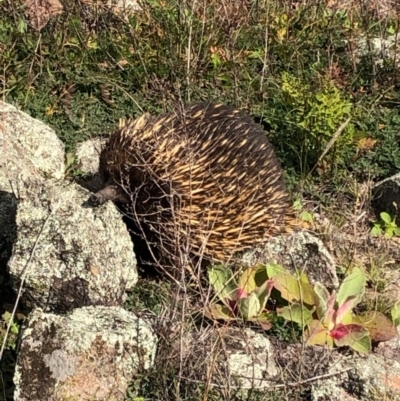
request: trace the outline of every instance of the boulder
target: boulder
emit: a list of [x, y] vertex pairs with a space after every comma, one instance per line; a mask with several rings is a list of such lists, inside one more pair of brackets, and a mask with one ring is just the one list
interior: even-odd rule
[[93, 401], [123, 401], [129, 384], [139, 372], [152, 366], [156, 349], [156, 336], [145, 321], [118, 307], [83, 307], [75, 310], [66, 317], [46, 313], [41, 309], [37, 309], [32, 312], [23, 331], [14, 378], [15, 388], [14, 401], [62, 401], [66, 400]]

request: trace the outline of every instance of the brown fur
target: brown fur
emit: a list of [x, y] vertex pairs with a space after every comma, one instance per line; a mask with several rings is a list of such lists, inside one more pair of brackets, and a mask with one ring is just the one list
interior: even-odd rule
[[263, 131], [250, 117], [228, 106], [202, 103], [189, 107], [182, 113], [169, 113], [154, 117], [146, 115], [129, 122], [110, 137], [100, 157], [100, 171], [107, 185], [115, 184], [124, 190], [129, 202], [133, 217], [155, 235], [159, 248], [175, 257], [186, 253], [214, 261], [225, 262], [234, 254], [262, 242], [278, 232], [289, 232], [294, 224], [289, 196], [286, 190], [280, 165]]

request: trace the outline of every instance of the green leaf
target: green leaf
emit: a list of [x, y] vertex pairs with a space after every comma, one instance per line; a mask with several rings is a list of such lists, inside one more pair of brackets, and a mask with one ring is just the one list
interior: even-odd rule
[[391, 223], [391, 219], [390, 215], [386, 212], [381, 212], [380, 215], [381, 219], [386, 223], [389, 224]]
[[17, 24], [17, 29], [19, 33], [25, 33], [27, 30], [27, 23], [24, 21], [26, 20], [20, 19]]
[[67, 169], [73, 165], [76, 159], [76, 158], [75, 154], [70, 152], [66, 154], [66, 169]]
[[297, 211], [300, 211], [302, 208], [303, 207], [301, 201], [298, 199], [296, 199], [293, 204], [293, 209]]
[[222, 63], [222, 61], [218, 54], [216, 53], [215, 53], [211, 55], [211, 60], [214, 68], [218, 68]]
[[255, 293], [260, 303], [260, 311], [264, 310], [269, 297], [274, 286], [274, 281], [272, 280], [267, 280], [262, 286], [256, 289]]
[[265, 284], [264, 283], [268, 281], [269, 277], [267, 271], [267, 266], [260, 264], [257, 268], [254, 277], [255, 282], [258, 288]]
[[239, 280], [239, 287], [240, 289], [244, 289], [247, 293], [249, 293], [253, 292], [256, 288], [255, 276], [256, 270], [255, 268], [249, 268], [244, 271]]
[[249, 320], [255, 317], [261, 312], [260, 307], [260, 303], [255, 293], [251, 293], [247, 298], [240, 299], [238, 302], [240, 314], [245, 320]]
[[292, 321], [298, 324], [302, 327], [307, 326], [311, 323], [312, 319], [312, 311], [308, 309], [304, 306], [300, 304], [294, 304], [277, 309], [277, 314], [287, 320]]
[[[335, 325], [342, 324], [349, 324], [352, 322], [353, 314], [352, 316], [352, 311], [355, 306], [358, 302], [357, 297], [353, 295], [349, 297], [348, 297], [346, 301], [339, 306], [336, 312], [333, 316]], [[328, 326], [331, 327], [331, 325]]]
[[372, 347], [371, 342], [371, 337], [370, 339], [369, 335], [365, 335], [365, 336], [353, 342], [350, 346], [353, 349], [358, 352], [362, 353], [366, 353], [370, 352]]
[[313, 222], [314, 220], [314, 218], [313, 214], [307, 211], [303, 211], [300, 215], [300, 217], [303, 221], [308, 222]]
[[317, 296], [317, 314], [319, 318], [319, 319], [323, 319], [326, 314], [327, 310], [327, 303], [330, 295], [328, 291], [323, 285], [318, 282], [314, 285], [314, 291]]
[[312, 286], [308, 283], [306, 283], [286, 273], [278, 274], [273, 277], [274, 286], [281, 294], [282, 298], [286, 299], [287, 301], [292, 303], [297, 301], [301, 301], [307, 304], [311, 305], [315, 305], [315, 294]]
[[400, 302], [398, 302], [393, 308], [391, 311], [391, 315], [394, 325], [398, 326], [400, 323]]
[[380, 225], [379, 224], [375, 224], [373, 228], [371, 230], [371, 235], [375, 237], [381, 236], [383, 232], [383, 231]]
[[353, 269], [352, 273], [345, 278], [340, 288], [336, 299], [339, 307], [350, 298], [354, 297], [353, 307], [359, 303], [364, 295], [366, 282], [366, 277], [362, 270], [357, 267]]
[[334, 342], [338, 347], [347, 346], [359, 352], [369, 352], [371, 349], [371, 341], [368, 330], [361, 326], [356, 324], [352, 324], [350, 325], [343, 325], [339, 328], [342, 329], [347, 330], [347, 333], [343, 335], [339, 338], [335, 338]]
[[209, 269], [208, 272], [209, 281], [214, 288], [217, 293], [218, 297], [223, 301], [227, 299], [232, 300], [238, 288], [238, 286], [234, 278], [232, 271], [228, 268], [222, 265], [218, 265]]
[[388, 238], [392, 238], [394, 233], [394, 229], [391, 227], [387, 227], [385, 231], [385, 233]]
[[268, 263], [266, 266], [266, 267], [268, 278], [272, 278], [276, 275], [281, 274], [288, 274], [287, 270], [285, 269], [281, 266], [277, 264], [272, 263]]
[[303, 336], [305, 341], [307, 345], [323, 345], [327, 344], [333, 345], [333, 341], [330, 337], [327, 330], [324, 326], [321, 321], [317, 320], [313, 320], [305, 331]]

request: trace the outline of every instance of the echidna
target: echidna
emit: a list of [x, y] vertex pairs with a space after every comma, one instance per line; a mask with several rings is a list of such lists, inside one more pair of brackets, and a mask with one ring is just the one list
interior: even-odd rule
[[201, 103], [189, 107], [183, 112], [172, 112], [153, 117], [146, 114], [135, 120], [129, 122], [110, 137], [100, 156], [100, 171], [105, 184], [104, 189], [93, 195], [90, 200], [92, 204], [99, 205], [110, 199], [129, 204], [132, 217], [152, 235], [164, 252], [177, 257], [185, 251], [192, 256], [215, 262], [225, 262], [236, 253], [265, 241], [274, 233], [291, 231], [293, 220], [290, 210], [290, 199], [284, 183], [281, 166], [263, 130], [247, 115], [229, 106]]

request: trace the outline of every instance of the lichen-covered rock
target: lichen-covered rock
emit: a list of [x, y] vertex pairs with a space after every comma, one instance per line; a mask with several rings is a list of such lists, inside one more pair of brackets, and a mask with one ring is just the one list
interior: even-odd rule
[[[52, 177], [58, 179], [62, 178], [64, 173], [64, 146], [53, 130], [42, 122], [31, 117], [25, 113], [18, 110], [13, 106], [0, 101], [0, 120], [2, 125], [0, 136], [1, 156], [0, 164], [1, 176], [5, 177], [9, 180], [8, 189], [13, 183], [18, 184], [22, 176], [40, 175], [44, 177]], [[2, 185], [6, 184], [3, 178], [0, 182], [0, 191]], [[13, 190], [18, 191], [17, 185]]]
[[78, 161], [80, 169], [85, 172], [93, 174], [96, 174], [99, 170], [100, 157], [101, 151], [106, 141], [105, 139], [95, 138], [94, 139], [90, 139], [78, 144], [76, 151], [76, 157]]
[[75, 156], [79, 170], [87, 174], [87, 176], [77, 179], [78, 183], [85, 188], [93, 192], [97, 192], [102, 188], [103, 184], [99, 171], [100, 153], [106, 141], [105, 139], [94, 138], [83, 142], [77, 145]]
[[333, 258], [325, 247], [322, 241], [305, 231], [300, 231], [287, 236], [279, 236], [271, 238], [266, 244], [245, 252], [241, 257], [239, 263], [247, 267], [253, 266], [259, 263], [278, 263], [292, 271], [296, 269], [303, 271], [308, 277], [312, 283], [319, 282], [330, 288], [336, 288], [340, 285], [336, 272], [335, 262]]
[[220, 329], [203, 329], [198, 332], [188, 333], [178, 340], [175, 346], [175, 358], [171, 355], [171, 359], [176, 359], [180, 365], [176, 367], [182, 372], [182, 377], [187, 378], [187, 385], [200, 381], [210, 383], [212, 387], [236, 390], [265, 390], [274, 385], [280, 376], [280, 372], [274, 360], [274, 348], [269, 339], [264, 335], [248, 328], [224, 327]]
[[87, 401], [115, 401], [124, 400], [127, 387], [140, 369], [147, 369], [152, 365], [156, 349], [156, 336], [145, 321], [118, 307], [84, 307], [73, 311], [73, 313], [65, 317], [45, 313], [40, 309], [34, 310], [30, 316], [27, 325], [23, 331], [14, 379], [15, 386], [14, 401]]
[[136, 262], [130, 236], [115, 207], [112, 204], [96, 209], [82, 207], [88, 196], [87, 192], [76, 184], [30, 179], [20, 183], [21, 198], [18, 204], [17, 223], [18, 237], [13, 248], [13, 254], [8, 263], [8, 268], [16, 291], [25, 275], [24, 291], [21, 298], [28, 307], [41, 307], [48, 311], [66, 311], [76, 307], [91, 305], [119, 305], [124, 301], [125, 291], [133, 286], [137, 280]]
[[400, 401], [400, 363], [395, 359], [389, 359], [370, 354], [362, 357], [358, 356], [351, 358], [342, 359], [342, 356], [337, 356], [337, 362], [332, 365], [331, 372], [333, 374], [313, 382], [311, 398], [313, 400], [329, 399], [331, 401], [342, 401], [351, 399], [347, 397], [351, 394], [353, 400], [368, 401], [372, 399], [387, 399], [393, 401]]
[[0, 181], [0, 269], [4, 266], [6, 260], [10, 257], [12, 245], [16, 237], [16, 227], [15, 220], [17, 208], [17, 198], [19, 198], [20, 183], [30, 177], [41, 178], [47, 177], [62, 178], [64, 170], [64, 146], [53, 130], [41, 122], [18, 110], [13, 106], [0, 101]]

